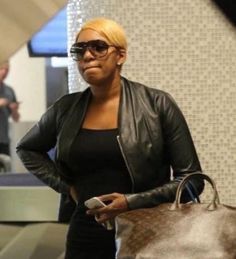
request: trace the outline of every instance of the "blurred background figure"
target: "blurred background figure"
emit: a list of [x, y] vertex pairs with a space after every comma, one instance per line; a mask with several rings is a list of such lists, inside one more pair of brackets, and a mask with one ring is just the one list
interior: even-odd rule
[[12, 121], [18, 122], [20, 117], [19, 111], [19, 104], [17, 101], [14, 90], [10, 87], [5, 84], [4, 81], [8, 74], [9, 70], [9, 63], [7, 60], [6, 62], [0, 65], [0, 154], [4, 154], [8, 156], [10, 156], [10, 149], [9, 128], [9, 117], [10, 117], [14, 120]]

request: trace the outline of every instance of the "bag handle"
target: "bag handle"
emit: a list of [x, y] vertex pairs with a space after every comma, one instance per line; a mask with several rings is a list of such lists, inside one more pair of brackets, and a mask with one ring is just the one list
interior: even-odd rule
[[208, 206], [207, 207], [208, 210], [213, 210], [217, 209], [217, 205], [221, 204], [220, 203], [219, 196], [217, 191], [215, 182], [207, 175], [199, 172], [197, 172], [189, 174], [182, 179], [178, 186], [176, 193], [175, 201], [173, 203], [170, 209], [171, 210], [176, 210], [181, 208], [180, 197], [181, 199], [182, 192], [187, 182], [192, 178], [196, 176], [197, 176], [205, 180], [210, 183], [213, 189], [213, 196], [212, 200]]

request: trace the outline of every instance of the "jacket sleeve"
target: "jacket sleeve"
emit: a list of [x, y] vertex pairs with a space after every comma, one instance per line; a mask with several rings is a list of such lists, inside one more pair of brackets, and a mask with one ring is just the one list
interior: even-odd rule
[[54, 148], [56, 144], [57, 132], [57, 108], [58, 104], [56, 103], [46, 111], [46, 112], [41, 118], [39, 122], [33, 126], [19, 142], [17, 145], [16, 150], [19, 157], [23, 163], [26, 168], [43, 182], [56, 191], [62, 193], [68, 193], [69, 189], [69, 185], [61, 179], [60, 175], [60, 171], [54, 162], [50, 158], [47, 153], [50, 149]]
[[[156, 101], [158, 111], [160, 115], [160, 120], [163, 133], [163, 150], [165, 159], [170, 166], [173, 172], [173, 179], [163, 185], [144, 192], [133, 194], [127, 194], [126, 196], [129, 208], [134, 209], [145, 207], [152, 207], [165, 202], [174, 202], [176, 191], [180, 180], [186, 175], [193, 172], [201, 172], [201, 168], [191, 135], [185, 119], [181, 111], [171, 96], [164, 92]], [[192, 191], [195, 195], [195, 197], [201, 193], [204, 187], [204, 181], [196, 177], [192, 179], [183, 192], [181, 202], [186, 202], [192, 199], [189, 191]]]

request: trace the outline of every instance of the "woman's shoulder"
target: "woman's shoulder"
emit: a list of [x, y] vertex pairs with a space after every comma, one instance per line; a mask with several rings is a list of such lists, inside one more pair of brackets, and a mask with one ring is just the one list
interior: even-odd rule
[[155, 110], [159, 111], [165, 111], [171, 109], [178, 109], [178, 106], [175, 100], [172, 96], [172, 95], [165, 91], [157, 88], [147, 86], [141, 83], [124, 79], [128, 81], [124, 82], [129, 88], [129, 90], [135, 98], [131, 98], [134, 100], [139, 100], [139, 103], [141, 103], [145, 104], [145, 107], [150, 107]]
[[69, 93], [62, 96], [56, 100], [55, 104], [58, 105], [67, 104], [65, 103], [70, 103], [76, 100], [81, 96], [82, 92], [77, 92], [73, 93]]
[[55, 102], [49, 109], [51, 110], [51, 109], [55, 112], [60, 115], [62, 115], [68, 112], [77, 102], [81, 97], [82, 95], [86, 94], [87, 90], [86, 90], [82, 92], [79, 92], [71, 93], [61, 96], [63, 97], [58, 98]]
[[171, 95], [167, 92], [158, 88], [159, 87], [154, 87], [148, 86], [142, 83], [134, 81], [129, 80], [125, 78], [123, 78], [125, 84], [129, 85], [130, 88], [132, 88], [132, 91], [139, 93], [139, 94], [151, 96], [154, 98], [169, 98], [170, 96]]
[[56, 100], [54, 104], [54, 106], [60, 106], [58, 107], [65, 106], [69, 106], [73, 105], [73, 103], [78, 101], [82, 96], [88, 94], [89, 90], [88, 88], [83, 91], [76, 92], [72, 93], [67, 93], [69, 94], [64, 95]]

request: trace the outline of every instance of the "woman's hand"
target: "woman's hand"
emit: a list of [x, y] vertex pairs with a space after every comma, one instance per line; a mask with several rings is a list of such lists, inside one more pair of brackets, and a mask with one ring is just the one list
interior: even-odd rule
[[108, 220], [113, 219], [119, 214], [128, 210], [128, 204], [124, 194], [116, 193], [110, 193], [112, 194], [108, 194], [97, 197], [102, 201], [106, 203], [107, 202], [111, 202], [105, 207], [97, 209], [93, 209], [87, 210], [87, 214], [90, 215], [95, 215], [98, 223], [103, 223]]

